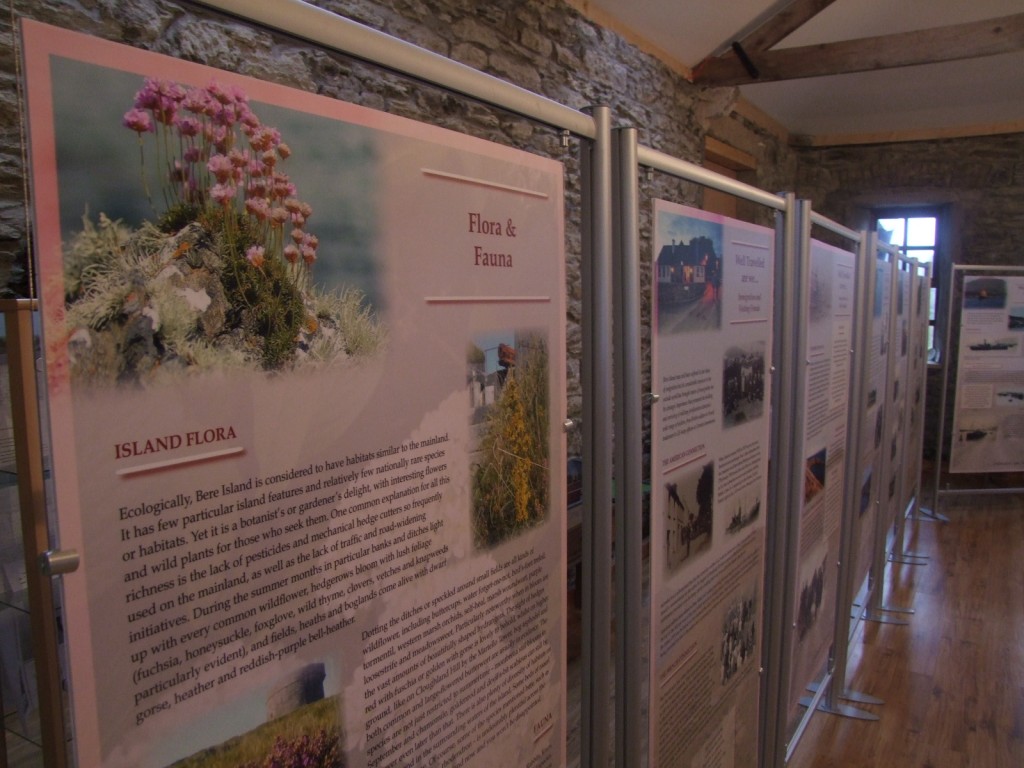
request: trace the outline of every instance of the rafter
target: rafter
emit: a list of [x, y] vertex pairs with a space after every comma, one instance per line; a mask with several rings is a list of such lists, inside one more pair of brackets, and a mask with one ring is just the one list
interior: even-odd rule
[[1024, 13], [995, 19], [840, 42], [767, 51], [745, 50], [754, 71], [733, 51], [703, 62], [694, 71], [693, 83], [716, 87], [850, 73], [974, 58], [1024, 50]]
[[749, 54], [768, 50], [808, 22], [812, 18], [836, 1], [834, 0], [795, 0], [767, 20], [759, 27], [737, 43]]

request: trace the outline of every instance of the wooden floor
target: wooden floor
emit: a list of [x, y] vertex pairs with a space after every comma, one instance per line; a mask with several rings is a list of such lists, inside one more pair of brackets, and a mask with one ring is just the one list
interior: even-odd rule
[[884, 706], [855, 706], [879, 714], [878, 722], [862, 722], [817, 711], [788, 764], [792, 768], [1012, 768], [1024, 765], [1024, 498], [1006, 496], [946, 497], [941, 511], [951, 519], [948, 524], [926, 521], [908, 524], [907, 550], [930, 556], [927, 566], [888, 565], [884, 606], [911, 606], [915, 611], [906, 627], [863, 622], [852, 641], [847, 689], [874, 695], [886, 701]]

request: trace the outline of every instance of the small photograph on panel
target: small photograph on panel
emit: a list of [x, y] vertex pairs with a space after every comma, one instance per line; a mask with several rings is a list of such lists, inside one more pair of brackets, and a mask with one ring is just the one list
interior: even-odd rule
[[[346, 765], [342, 721], [343, 702], [340, 696], [324, 696], [325, 665], [316, 661], [297, 668], [280, 679], [266, 696], [266, 722], [221, 743], [210, 746], [173, 763], [167, 768], [218, 768], [222, 766], [239, 766], [243, 768], [274, 765], [312, 765], [328, 768], [342, 768]], [[221, 678], [240, 672], [236, 664], [230, 672], [221, 674]]]
[[872, 496], [872, 472], [868, 471], [861, 488], [858, 513], [861, 518], [870, 508]]
[[471, 425], [472, 528], [475, 545], [482, 549], [490, 548], [532, 527], [547, 516], [549, 479], [548, 352], [545, 338], [541, 332], [521, 329], [497, 331], [476, 336], [467, 345], [467, 384]]
[[797, 621], [798, 638], [802, 640], [817, 621], [823, 599], [825, 582], [826, 556], [821, 561], [807, 580], [801, 581]]
[[964, 286], [963, 307], [966, 310], [1005, 309], [1007, 298], [1007, 285], [1005, 279], [986, 277], [965, 280]]
[[1008, 312], [1008, 320], [1007, 324], [1008, 330], [1015, 331], [1024, 332], [1024, 306], [1012, 306]]
[[272, 374], [354, 364], [384, 352], [388, 333], [378, 314], [376, 233], [373, 186], [379, 162], [375, 145], [368, 130], [273, 105], [252, 103], [243, 89], [214, 83], [198, 86], [94, 69], [69, 60], [55, 63], [54, 102], [59, 170], [60, 218], [64, 249], [64, 284], [70, 376], [74, 383], [101, 387], [158, 385], [212, 371], [262, 371]]
[[1013, 338], [1001, 338], [995, 339], [983, 338], [983, 339], [969, 343], [969, 350], [973, 353], [980, 353], [984, 354], [995, 353], [1005, 353], [1015, 351], [1018, 347], [1018, 341]]
[[823, 448], [806, 459], [805, 468], [804, 502], [808, 502], [814, 498], [825, 488], [826, 474], [826, 449]]
[[739, 596], [727, 606], [722, 626], [721, 651], [721, 681], [724, 686], [753, 661], [757, 640], [756, 631], [758, 608], [756, 594]]
[[958, 427], [957, 434], [957, 440], [961, 443], [976, 443], [994, 441], [998, 435], [998, 424], [989, 422], [965, 422]]
[[693, 331], [716, 330], [721, 327], [722, 302], [723, 228], [721, 224], [681, 215], [661, 214], [658, 223], [658, 235], [661, 243], [656, 260], [657, 302], [657, 320], [659, 333], [668, 335]]
[[1013, 407], [1020, 407], [1024, 406], [1024, 388], [1014, 388], [1010, 389], [1003, 389], [997, 392], [997, 405]]
[[666, 563], [669, 570], [674, 571], [690, 558], [711, 547], [713, 532], [714, 463], [710, 461], [702, 465], [689, 465], [668, 477], [664, 485], [665, 501], [665, 518], [664, 522]]
[[727, 428], [758, 419], [764, 414], [765, 382], [765, 342], [759, 341], [747, 347], [732, 346], [726, 351], [723, 362], [723, 426]]
[[752, 486], [748, 490], [733, 497], [732, 502], [734, 509], [726, 529], [727, 534], [736, 534], [757, 520], [761, 510], [761, 497], [757, 486]]
[[824, 274], [825, 267], [831, 267], [831, 264], [815, 258], [812, 262], [810, 281], [810, 294], [809, 319], [811, 323], [818, 323], [830, 318], [832, 311], [832, 285], [831, 274]]

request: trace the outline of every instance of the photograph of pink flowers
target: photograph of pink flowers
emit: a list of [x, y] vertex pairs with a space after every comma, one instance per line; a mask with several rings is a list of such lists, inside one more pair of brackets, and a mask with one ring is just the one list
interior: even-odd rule
[[199, 85], [120, 71], [56, 57], [52, 61], [55, 136], [63, 248], [67, 341], [72, 382], [100, 386], [147, 385], [188, 373], [229, 369], [283, 371], [342, 363], [382, 351], [387, 334], [380, 318], [374, 243], [374, 135], [365, 128], [251, 100], [244, 88], [211, 78]]

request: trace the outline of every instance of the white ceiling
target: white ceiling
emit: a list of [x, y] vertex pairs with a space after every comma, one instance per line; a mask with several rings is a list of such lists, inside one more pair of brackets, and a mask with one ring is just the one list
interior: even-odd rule
[[[1024, 130], [1024, 51], [995, 56], [860, 73], [740, 86], [742, 96], [785, 127], [790, 133], [818, 138], [856, 139], [872, 136], [937, 136]], [[721, 53], [787, 5], [791, 0], [589, 0], [588, 4], [691, 69], [709, 55]], [[1024, 0], [837, 0], [778, 45], [775, 49], [841, 41], [991, 19], [1024, 12]]]

